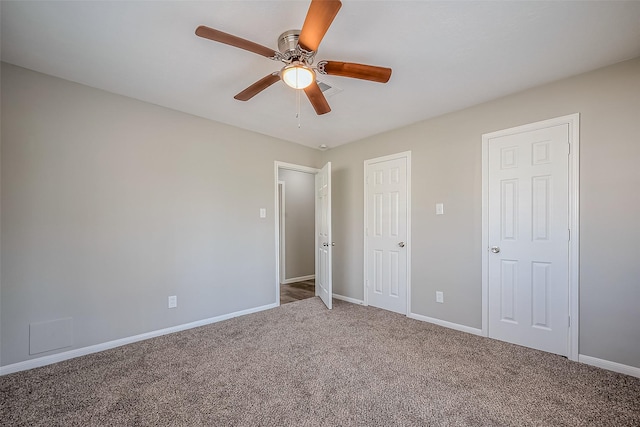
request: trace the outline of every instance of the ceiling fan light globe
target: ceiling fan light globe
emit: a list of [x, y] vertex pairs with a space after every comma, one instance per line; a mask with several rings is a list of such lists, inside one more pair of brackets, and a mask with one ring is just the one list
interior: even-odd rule
[[303, 89], [312, 84], [315, 80], [315, 74], [311, 68], [302, 64], [298, 63], [289, 65], [283, 68], [281, 75], [282, 80], [289, 86], [295, 89]]

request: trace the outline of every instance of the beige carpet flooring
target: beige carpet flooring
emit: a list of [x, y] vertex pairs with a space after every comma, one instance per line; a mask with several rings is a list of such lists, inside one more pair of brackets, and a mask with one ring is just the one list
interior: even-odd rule
[[37, 369], [0, 377], [0, 425], [9, 426], [640, 426], [640, 379], [569, 361], [561, 357], [416, 321], [394, 313], [337, 301], [331, 311], [325, 309], [319, 297], [283, 305], [278, 308], [101, 352]]

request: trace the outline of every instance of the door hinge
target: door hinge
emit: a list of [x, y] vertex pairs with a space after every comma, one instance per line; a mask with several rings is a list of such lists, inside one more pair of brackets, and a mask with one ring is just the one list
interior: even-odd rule
[[568, 327], [571, 327], [571, 318], [572, 317], [568, 316]]

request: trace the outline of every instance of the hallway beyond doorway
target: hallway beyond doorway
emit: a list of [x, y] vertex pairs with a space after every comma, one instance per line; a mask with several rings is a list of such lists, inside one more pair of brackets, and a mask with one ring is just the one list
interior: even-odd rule
[[315, 296], [315, 279], [280, 285], [280, 305], [313, 297]]

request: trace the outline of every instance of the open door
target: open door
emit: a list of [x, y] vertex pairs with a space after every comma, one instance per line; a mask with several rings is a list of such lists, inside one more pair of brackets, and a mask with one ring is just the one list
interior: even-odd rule
[[320, 296], [328, 309], [332, 309], [332, 244], [333, 246], [331, 231], [331, 164], [329, 161], [316, 175], [315, 179], [316, 199], [316, 251], [317, 255], [316, 262], [316, 294]]

